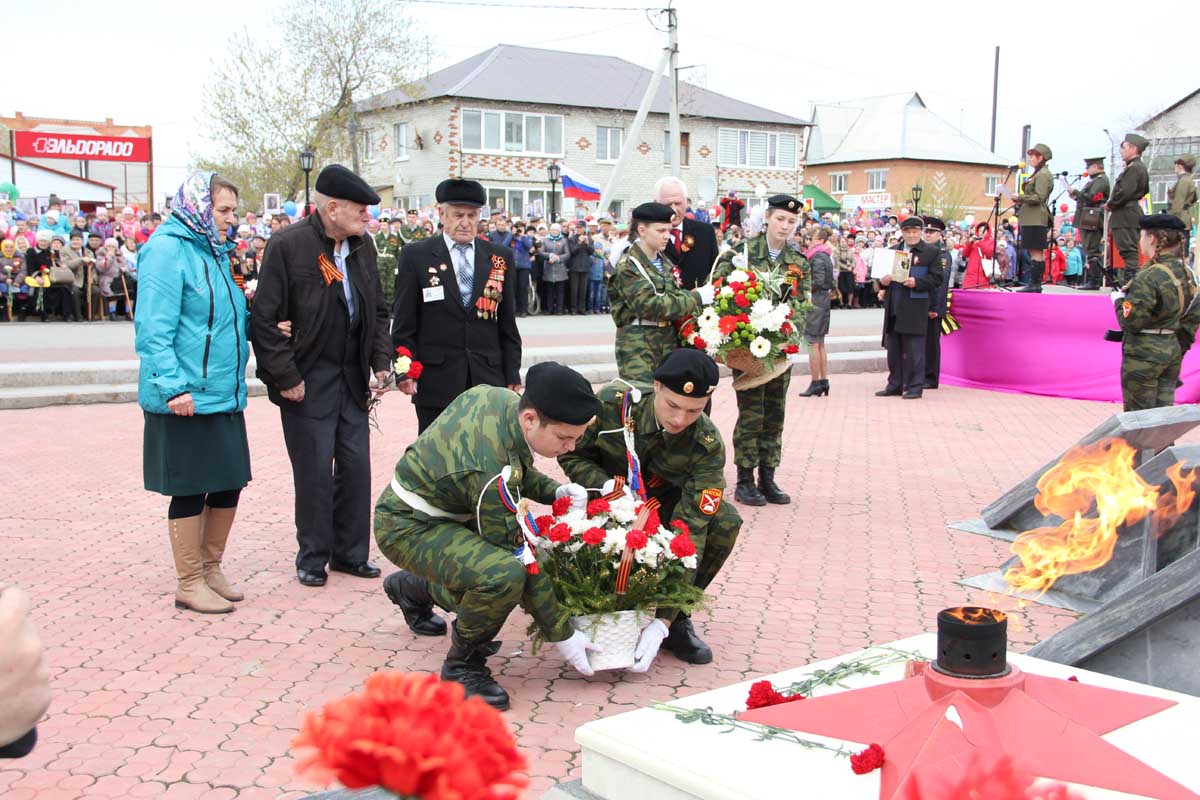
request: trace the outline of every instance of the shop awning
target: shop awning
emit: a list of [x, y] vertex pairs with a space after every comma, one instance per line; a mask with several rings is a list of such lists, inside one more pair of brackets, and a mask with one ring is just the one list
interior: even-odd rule
[[812, 200], [814, 209], [818, 213], [824, 213], [826, 212], [837, 213], [841, 211], [841, 203], [833, 198], [822, 190], [816, 184], [807, 184], [804, 186], [803, 197]]

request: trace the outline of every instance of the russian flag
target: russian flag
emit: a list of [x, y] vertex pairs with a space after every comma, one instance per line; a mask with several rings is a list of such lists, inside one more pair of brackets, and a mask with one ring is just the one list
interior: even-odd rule
[[571, 198], [582, 201], [598, 201], [601, 197], [601, 191], [596, 183], [587, 179], [579, 173], [564, 166], [561, 170], [562, 191], [564, 197]]

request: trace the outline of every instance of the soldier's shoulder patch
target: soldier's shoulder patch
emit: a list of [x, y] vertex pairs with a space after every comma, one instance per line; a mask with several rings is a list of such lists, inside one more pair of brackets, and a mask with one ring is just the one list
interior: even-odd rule
[[698, 502], [698, 507], [701, 512], [707, 516], [711, 516], [716, 514], [720, 507], [723, 495], [723, 490], [718, 488], [710, 488], [702, 490]]
[[1124, 301], [1122, 304], [1122, 308], [1123, 316], [1126, 318], [1130, 317], [1133, 309], [1132, 303], [1128, 301]]

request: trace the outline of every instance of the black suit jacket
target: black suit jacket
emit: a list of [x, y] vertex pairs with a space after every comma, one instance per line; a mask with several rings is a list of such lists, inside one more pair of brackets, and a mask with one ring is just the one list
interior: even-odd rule
[[[516, 265], [511, 249], [475, 239], [474, 282], [471, 302], [464, 308], [454, 269], [454, 263], [441, 233], [429, 239], [408, 245], [401, 252], [393, 310], [392, 345], [408, 347], [424, 366], [413, 400], [414, 404], [442, 409], [468, 388], [479, 385], [503, 386], [520, 383], [522, 348], [515, 315]], [[485, 320], [475, 305], [483, 293], [493, 266], [502, 267], [505, 276], [498, 310]]]
[[921, 336], [926, 334], [929, 311], [944, 278], [944, 272], [940, 263], [940, 249], [922, 241], [911, 250], [910, 277], [915, 278], [915, 286], [911, 289], [893, 281], [886, 288], [884, 334], [893, 333]]
[[683, 289], [692, 289], [705, 282], [719, 253], [718, 245], [714, 228], [710, 225], [685, 217], [682, 224], [682, 245], [685, 252], [676, 251], [673, 239], [668, 243], [667, 252], [671, 261], [680, 268]]
[[[316, 213], [275, 233], [268, 242], [259, 274], [259, 282], [251, 311], [251, 331], [259, 378], [267, 385], [270, 400], [284, 410], [312, 417], [323, 417], [335, 410], [341, 381], [345, 380], [361, 409], [367, 408], [371, 372], [391, 370], [391, 351], [388, 335], [388, 312], [378, 277], [375, 248], [364, 237], [349, 238], [348, 279], [355, 298], [356, 317], [352, 322], [341, 281], [326, 283], [317, 261], [322, 252], [334, 265], [333, 242], [326, 234]], [[306, 397], [299, 404], [282, 398], [278, 392], [297, 386], [303, 379]], [[276, 328], [277, 321], [291, 320], [292, 334], [290, 339]]]

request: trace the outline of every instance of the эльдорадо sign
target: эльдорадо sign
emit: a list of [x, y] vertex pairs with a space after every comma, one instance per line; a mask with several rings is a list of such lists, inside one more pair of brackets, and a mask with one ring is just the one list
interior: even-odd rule
[[151, 154], [150, 138], [101, 136], [67, 133], [36, 131], [14, 131], [15, 156], [19, 158], [41, 158], [132, 162], [137, 163], [149, 163]]

